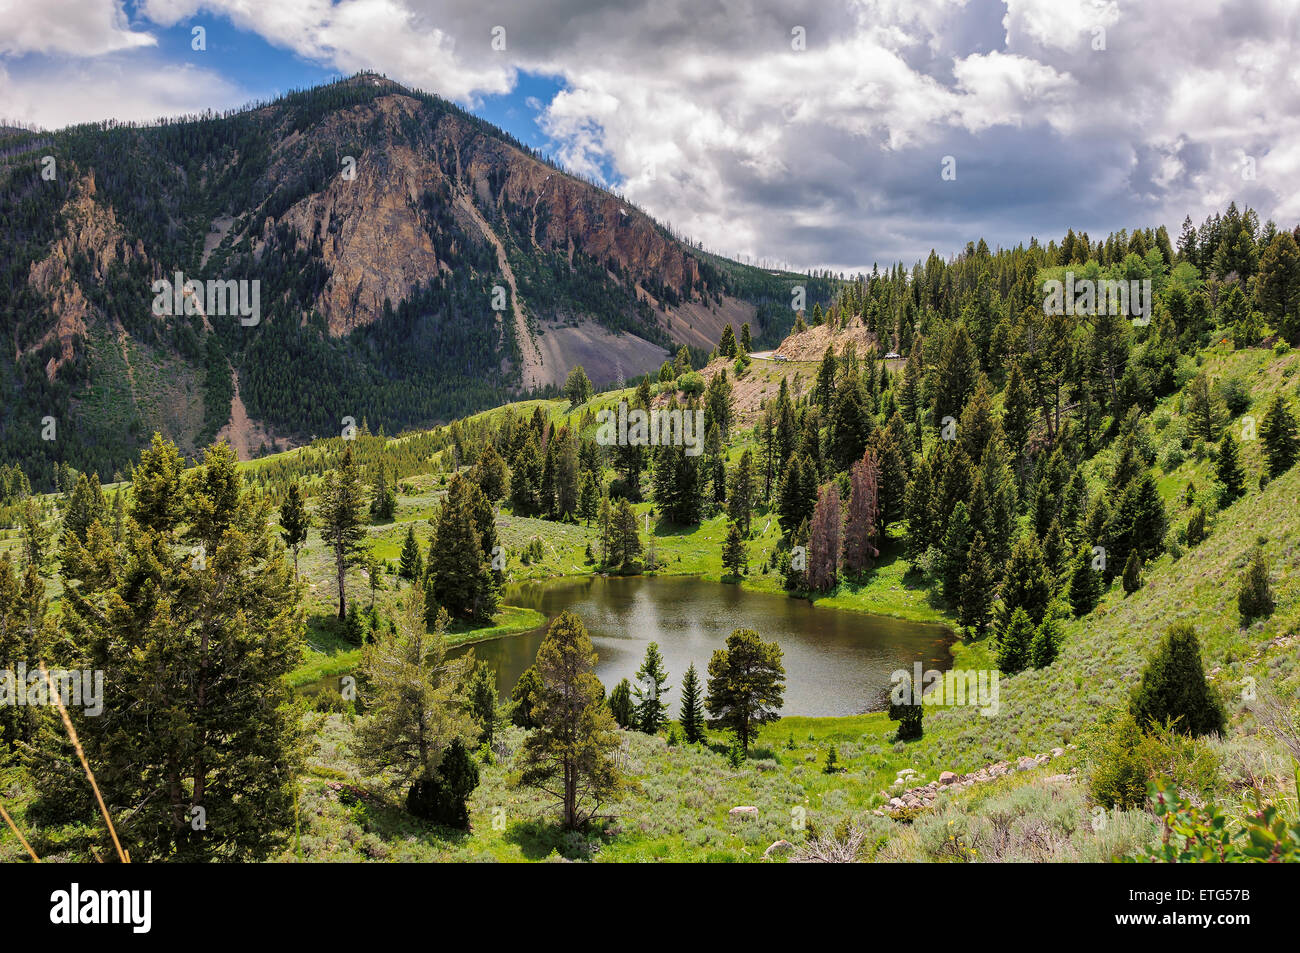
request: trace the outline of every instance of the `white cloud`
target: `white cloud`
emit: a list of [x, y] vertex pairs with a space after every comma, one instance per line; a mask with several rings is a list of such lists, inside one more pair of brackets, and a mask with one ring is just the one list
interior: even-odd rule
[[80, 57], [93, 57], [107, 53], [155, 45], [156, 41], [149, 33], [131, 30], [119, 0], [0, 0], [0, 55], [35, 53], [47, 54], [56, 53]]
[[[372, 0], [144, 0], [138, 16], [163, 27], [219, 15], [284, 49], [346, 73], [367, 67], [464, 103], [511, 89], [520, 69], [564, 78], [565, 89], [535, 111], [562, 161], [590, 176], [612, 167], [630, 198], [712, 248], [801, 263], [854, 266], [957, 249], [980, 234], [995, 243], [1057, 236], [1070, 226], [1095, 232], [1163, 221], [1175, 228], [1185, 212], [1199, 218], [1233, 197], [1287, 224], [1300, 214], [1300, 199], [1289, 185], [1300, 168], [1300, 77], [1293, 52], [1300, 42], [1300, 13], [1291, 0], [1151, 0], [1123, 3], [1099, 0], [824, 0], [795, 11], [783, 0]], [[141, 112], [188, 100], [211, 74], [183, 73], [174, 87], [154, 63], [121, 64], [104, 81], [93, 71], [74, 72], [44, 93], [29, 75], [6, 81], [29, 112], [48, 125], [64, 114]], [[56, 31], [8, 26], [14, 20], [77, 22], [61, 0], [0, 0], [7, 29], [0, 38], [20, 50]], [[97, 37], [104, 54], [148, 35], [125, 24], [118, 6], [102, 2], [92, 8], [92, 27], [66, 26], [67, 36]], [[955, 184], [939, 180], [939, 159], [956, 154], [961, 172]], [[490, 49], [491, 29], [506, 27], [508, 51]], [[1242, 156], [1256, 156], [1258, 179], [1241, 179]], [[791, 50], [791, 28], [806, 31], [807, 51]], [[213, 82], [209, 99], [235, 91]], [[73, 90], [83, 102], [60, 103]]]

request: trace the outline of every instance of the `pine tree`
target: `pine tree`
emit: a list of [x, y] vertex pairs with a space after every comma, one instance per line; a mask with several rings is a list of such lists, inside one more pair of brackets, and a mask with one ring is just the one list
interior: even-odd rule
[[1014, 544], [1001, 590], [1003, 626], [1007, 624], [1016, 609], [1025, 609], [1031, 629], [1041, 623], [1053, 594], [1052, 581], [1039, 544], [1031, 533], [1020, 537]]
[[1291, 414], [1281, 393], [1276, 393], [1264, 417], [1260, 427], [1260, 436], [1263, 441], [1269, 474], [1270, 478], [1276, 478], [1289, 469], [1295, 462], [1300, 450], [1300, 438], [1297, 434], [1297, 423], [1295, 417]]
[[[236, 456], [224, 442], [207, 449], [202, 464], [182, 474], [176, 446], [156, 437], [134, 471], [131, 515], [120, 544], [101, 523], [91, 523], [85, 544], [69, 533], [64, 553], [64, 597], [59, 624], [63, 637], [49, 660], [63, 668], [103, 671], [102, 713], [94, 716], [77, 707], [68, 712], [107, 805], [112, 805], [117, 832], [133, 859], [213, 860], [259, 858], [280, 845], [291, 824], [297, 777], [302, 765], [301, 729], [286, 676], [302, 655], [303, 625], [291, 568], [272, 534], [270, 502], [245, 489]], [[58, 726], [58, 735], [43, 734], [28, 768], [43, 801], [70, 806], [87, 820], [98, 815], [79, 762]]]
[[997, 664], [1000, 671], [1008, 675], [1013, 675], [1025, 669], [1031, 661], [1031, 646], [1036, 627], [1023, 607], [1017, 607], [1011, 615], [999, 638], [997, 653]]
[[753, 351], [750, 326], [748, 322], [743, 322], [740, 335], [740, 350], [742, 354], [749, 354]]
[[737, 579], [743, 576], [747, 568], [747, 554], [742, 534], [738, 524], [734, 522], [729, 522], [727, 536], [723, 546], [722, 563], [728, 575]]
[[590, 400], [594, 390], [593, 386], [582, 365], [575, 365], [570, 372], [566, 381], [563, 393], [569, 399], [571, 407], [575, 407]]
[[1192, 433], [1208, 443], [1212, 443], [1218, 430], [1218, 418], [1217, 409], [1211, 393], [1207, 374], [1203, 371], [1189, 384], [1189, 398], [1187, 412]]
[[289, 485], [285, 499], [279, 514], [279, 521], [281, 529], [281, 539], [293, 554], [295, 579], [298, 574], [298, 563], [299, 551], [306, 542], [311, 519], [304, 502], [299, 484], [295, 481]]
[[716, 727], [733, 730], [745, 754], [760, 725], [777, 720], [784, 699], [785, 671], [782, 662], [782, 651], [777, 643], [764, 643], [754, 630], [737, 628], [727, 639], [726, 648], [714, 651], [708, 667], [709, 677], [705, 707]]
[[423, 561], [419, 545], [415, 536], [413, 524], [408, 526], [408, 530], [399, 559], [399, 576], [408, 581], [414, 581], [420, 579], [423, 575]]
[[612, 715], [620, 728], [629, 729], [633, 727], [635, 719], [631, 684], [629, 680], [624, 677], [609, 694], [608, 704]]
[[949, 520], [948, 527], [940, 546], [941, 561], [940, 576], [944, 598], [951, 604], [958, 604], [962, 574], [967, 564], [967, 553], [971, 538], [971, 527], [965, 502], [958, 501]]
[[408, 807], [429, 819], [464, 827], [453, 808], [451, 819], [434, 807], [442, 799], [434, 795], [441, 787], [437, 773], [453, 741], [474, 744], [478, 733], [464, 689], [473, 656], [449, 657], [442, 626], [426, 632], [423, 592], [417, 584], [409, 588], [403, 598], [396, 631], [380, 634], [363, 652], [362, 670], [365, 675], [363, 694], [367, 714], [356, 730], [356, 752], [359, 760], [372, 776], [384, 776], [395, 789], [406, 789]]
[[778, 520], [783, 534], [787, 536], [791, 533], [803, 522], [812, 516], [815, 501], [808, 496], [808, 481], [805, 473], [808, 463], [802, 456], [794, 455], [787, 462], [778, 492], [777, 507]]
[[1125, 564], [1122, 576], [1122, 584], [1125, 592], [1131, 594], [1141, 587], [1142, 559], [1139, 550], [1134, 547], [1130, 552]]
[[752, 453], [747, 447], [742, 453], [740, 460], [732, 475], [731, 486], [727, 502], [727, 511], [729, 519], [739, 525], [743, 536], [748, 537], [751, 529], [752, 513], [756, 500], [757, 486]]
[[396, 509], [396, 494], [388, 482], [386, 468], [381, 459], [377, 469], [369, 511], [373, 521], [391, 521], [394, 517]]
[[663, 658], [657, 643], [652, 641], [648, 645], [642, 664], [635, 674], [637, 682], [633, 687], [635, 726], [643, 733], [656, 734], [667, 721], [667, 705], [662, 696], [671, 689], [664, 688], [669, 676], [663, 666]]
[[578, 512], [589, 527], [592, 520], [598, 516], [601, 503], [601, 495], [598, 477], [593, 471], [587, 471], [583, 478], [579, 495]]
[[529, 666], [521, 674], [511, 692], [511, 721], [515, 726], [526, 729], [535, 729], [539, 724], [534, 714], [540, 701], [543, 688], [540, 675], [535, 666]]
[[1069, 589], [1069, 596], [1071, 607], [1075, 615], [1080, 616], [1087, 614], [1095, 606], [1099, 591], [1096, 571], [1092, 567], [1093, 558], [1091, 548], [1085, 543], [1079, 546], [1071, 566]]
[[695, 666], [692, 662], [686, 671], [681, 690], [680, 721], [685, 741], [690, 744], [702, 743], [705, 737], [705, 724], [700, 680]]
[[1219, 445], [1216, 467], [1216, 477], [1222, 487], [1222, 499], [1226, 505], [1243, 495], [1245, 482], [1245, 475], [1240, 463], [1237, 444], [1230, 431], [1225, 431]]
[[720, 356], [733, 359], [737, 356], [737, 345], [734, 332], [730, 323], [728, 323], [723, 330], [719, 343], [717, 351]]
[[1033, 668], [1043, 668], [1051, 666], [1058, 656], [1062, 635], [1059, 623], [1054, 617], [1049, 615], [1043, 621], [1036, 630], [1030, 644], [1030, 662]]
[[965, 571], [961, 574], [958, 607], [958, 622], [975, 638], [982, 638], [986, 632], [992, 615], [996, 591], [996, 576], [982, 533], [977, 531], [966, 555]]
[[1261, 309], [1273, 319], [1273, 323], [1292, 345], [1300, 345], [1300, 250], [1292, 233], [1282, 230], [1272, 239], [1260, 257], [1256, 293]]
[[1222, 704], [1205, 678], [1198, 639], [1194, 627], [1188, 622], [1176, 622], [1169, 628], [1146, 667], [1130, 702], [1130, 709], [1139, 726], [1162, 725], [1174, 720], [1175, 730], [1195, 736], [1224, 732], [1226, 721]]
[[540, 647], [535, 665], [543, 686], [534, 713], [539, 725], [525, 740], [519, 752], [520, 783], [552, 795], [560, 801], [564, 829], [577, 831], [599, 812], [602, 805], [617, 797], [626, 785], [616, 756], [621, 743], [612, 714], [604, 701], [604, 692], [594, 672], [597, 656], [586, 629], [576, 614], [566, 610], [552, 622]]
[[629, 571], [635, 568], [637, 559], [643, 550], [639, 532], [637, 517], [630, 504], [626, 499], [620, 499], [614, 509], [611, 530], [611, 546], [617, 568], [623, 571]]
[[92, 474], [89, 478], [83, 473], [78, 475], [77, 479], [64, 514], [63, 525], [64, 533], [73, 533], [81, 542], [85, 542], [87, 532], [91, 523], [97, 520], [103, 520], [106, 514], [106, 505], [97, 475]]
[[[358, 562], [366, 532], [363, 523], [364, 494], [359, 473], [353, 461], [352, 450], [349, 446], [344, 449], [334, 470], [326, 473], [318, 509], [322, 540], [333, 551], [338, 592], [338, 618], [343, 621], [347, 615], [346, 573]], [[164, 505], [159, 497], [151, 507]]]
[[449, 483], [446, 497], [439, 513], [429, 548], [427, 585], [437, 603], [454, 618], [486, 623], [496, 613], [499, 603], [500, 580], [490, 567], [490, 549], [485, 546], [494, 536], [490, 504], [486, 503], [478, 487], [461, 474], [456, 474]]
[[479, 661], [474, 666], [466, 687], [466, 698], [469, 710], [479, 729], [478, 741], [491, 747], [499, 718], [498, 709], [497, 672], [485, 661]]
[[924, 709], [921, 696], [922, 686], [915, 683], [909, 672], [901, 683], [896, 684], [892, 693], [888, 710], [888, 719], [900, 723], [896, 733], [895, 741], [902, 742], [917, 740], [923, 737], [923, 721]]
[[1251, 621], [1271, 615], [1275, 607], [1275, 602], [1269, 579], [1269, 564], [1262, 550], [1257, 547], [1243, 575], [1238, 597], [1238, 607], [1243, 625], [1248, 625]]

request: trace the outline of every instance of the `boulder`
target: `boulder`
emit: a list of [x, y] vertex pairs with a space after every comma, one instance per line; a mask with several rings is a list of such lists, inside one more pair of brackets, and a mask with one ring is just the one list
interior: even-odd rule
[[757, 818], [759, 814], [759, 809], [755, 806], [736, 806], [729, 810], [729, 816], [735, 817], [739, 817], [747, 819], [752, 818]]
[[775, 856], [787, 853], [793, 850], [793, 844], [786, 840], [782, 839], [774, 842], [765, 850], [763, 855], [764, 859], [770, 859]]
[[957, 779], [956, 774], [950, 771], [944, 771], [939, 775], [938, 783], [945, 786], [953, 784]]

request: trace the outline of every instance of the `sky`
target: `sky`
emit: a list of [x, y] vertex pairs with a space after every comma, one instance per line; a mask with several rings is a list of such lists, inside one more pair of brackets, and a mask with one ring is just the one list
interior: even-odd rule
[[366, 69], [454, 100], [578, 172], [616, 188], [661, 221], [713, 251], [775, 266], [856, 271], [924, 258], [932, 248], [946, 258], [982, 236], [993, 247], [1061, 237], [1069, 226], [1098, 239], [1111, 230], [1165, 224], [1175, 240], [1185, 214], [1197, 222], [1234, 200], [1289, 229], [1300, 215], [1300, 5], [1293, 0], [794, 0], [28, 0], [0, 0], [0, 119], [48, 127], [108, 118], [131, 120], [234, 107]]

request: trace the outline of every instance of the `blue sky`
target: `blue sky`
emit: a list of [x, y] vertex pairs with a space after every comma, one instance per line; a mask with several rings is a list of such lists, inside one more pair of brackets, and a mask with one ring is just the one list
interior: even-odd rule
[[[996, 246], [1060, 237], [1070, 227], [1100, 239], [1110, 230], [1164, 224], [1175, 234], [1186, 214], [1198, 221], [1234, 200], [1289, 228], [1300, 216], [1300, 76], [1300, 7], [1291, 0], [863, 0], [173, 0], [10, 0], [0, 28], [0, 117], [50, 127], [111, 117], [136, 120], [240, 105], [367, 69], [458, 102], [573, 170], [615, 186], [650, 213], [716, 252], [777, 265], [851, 270], [957, 252], [979, 236]], [[207, 50], [191, 50], [191, 27], [206, 28]], [[955, 159], [956, 180], [939, 177], [947, 158]]]

